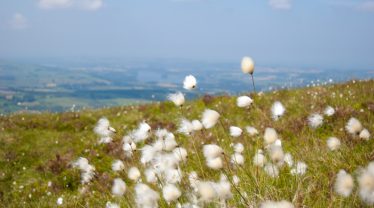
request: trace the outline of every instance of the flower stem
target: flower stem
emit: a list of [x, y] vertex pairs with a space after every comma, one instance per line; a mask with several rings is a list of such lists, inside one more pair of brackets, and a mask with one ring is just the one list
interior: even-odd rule
[[256, 94], [256, 90], [254, 80], [253, 74], [254, 73], [250, 74], [251, 76], [253, 87], [254, 94], [255, 92]]

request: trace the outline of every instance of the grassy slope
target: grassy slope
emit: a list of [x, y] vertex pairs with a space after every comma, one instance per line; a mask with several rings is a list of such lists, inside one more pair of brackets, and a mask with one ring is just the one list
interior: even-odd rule
[[[131, 160], [125, 160], [121, 154], [121, 137], [137, 126], [140, 121], [145, 120], [155, 129], [161, 127], [175, 132], [177, 140], [189, 151], [189, 161], [181, 167], [185, 173], [194, 170], [203, 178], [210, 180], [218, 180], [220, 173], [200, 166], [198, 158], [203, 158], [201, 151], [201, 143], [218, 142], [229, 155], [233, 151], [228, 144], [241, 141], [246, 147], [244, 154], [246, 160], [244, 168], [235, 170], [226, 166], [225, 171], [231, 175], [231, 170], [242, 179], [237, 189], [248, 194], [248, 201], [255, 206], [265, 199], [279, 200], [284, 199], [291, 201], [297, 206], [318, 207], [360, 207], [364, 205], [359, 198], [356, 188], [352, 196], [345, 200], [333, 193], [333, 182], [338, 169], [344, 169], [354, 174], [358, 167], [367, 165], [369, 161], [374, 160], [374, 140], [366, 141], [356, 141], [351, 139], [344, 130], [344, 125], [351, 116], [357, 117], [370, 132], [374, 133], [374, 80], [369, 81], [319, 87], [271, 92], [264, 95], [254, 97], [255, 106], [248, 110], [237, 108], [235, 97], [218, 97], [211, 100], [197, 100], [190, 102], [181, 110], [168, 103], [153, 104], [138, 106], [119, 107], [97, 110], [90, 110], [78, 113], [45, 113], [38, 115], [22, 114], [0, 117], [0, 204], [7, 207], [47, 207], [56, 206], [56, 199], [60, 196], [64, 196], [64, 207], [103, 207], [107, 201], [118, 202], [125, 208], [128, 204], [127, 199], [133, 200], [133, 184], [127, 178], [125, 173], [115, 173], [111, 171], [111, 161], [120, 158], [124, 160], [126, 167], [136, 166], [141, 167], [139, 160], [139, 153]], [[262, 135], [265, 127], [274, 127], [282, 138], [284, 150], [292, 154], [294, 159], [306, 162], [308, 166], [307, 174], [301, 177], [290, 176], [288, 167], [282, 168], [279, 179], [272, 179], [261, 170], [257, 170], [252, 163], [252, 158], [258, 148], [262, 148]], [[199, 118], [205, 107], [216, 110], [221, 113], [222, 125], [217, 125], [203, 134], [199, 132], [190, 138], [176, 133], [178, 121], [183, 116], [191, 120]], [[69, 163], [80, 156], [87, 157], [97, 170], [97, 177], [84, 193], [80, 193], [82, 189], [79, 172], [69, 167]], [[105, 115], [118, 131], [113, 145], [97, 145], [97, 139], [92, 130], [97, 120]], [[324, 125], [316, 130], [311, 130], [307, 125], [306, 118], [310, 113], [322, 111], [328, 105], [335, 107], [338, 111], [333, 117], [325, 119]], [[252, 125], [260, 131], [260, 136], [256, 137], [243, 136], [235, 139], [229, 137], [227, 132], [230, 125], [242, 127]], [[112, 179], [121, 176], [129, 186], [125, 198], [112, 198], [110, 191]], [[279, 99], [287, 108], [285, 116], [275, 122], [270, 119], [270, 108], [272, 103]], [[336, 136], [342, 140], [342, 149], [336, 152], [329, 152], [326, 146], [326, 139], [331, 136]], [[236, 191], [233, 187], [234, 198], [228, 204], [239, 207], [243, 206]], [[193, 140], [198, 147], [198, 154], [194, 154]], [[188, 192], [187, 185], [181, 185], [183, 192]], [[160, 201], [161, 207], [168, 207], [165, 202]], [[48, 181], [52, 182], [52, 187], [47, 186]]]

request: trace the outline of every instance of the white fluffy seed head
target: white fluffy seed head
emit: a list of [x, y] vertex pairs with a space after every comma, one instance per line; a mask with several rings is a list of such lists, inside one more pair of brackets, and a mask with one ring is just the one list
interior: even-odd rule
[[276, 146], [282, 147], [282, 141], [279, 139], [278, 139], [272, 144]]
[[231, 162], [233, 164], [239, 165], [243, 165], [245, 160], [242, 154], [238, 153], [234, 153], [231, 157], [230, 163]]
[[171, 169], [176, 169], [179, 163], [178, 158], [175, 157], [174, 153], [166, 153], [160, 154], [160, 153], [156, 155], [152, 161], [153, 168], [154, 167], [157, 171], [158, 172], [163, 172], [167, 171]]
[[61, 205], [63, 204], [63, 198], [61, 197], [59, 197], [56, 202], [56, 204], [60, 206]]
[[246, 129], [247, 133], [251, 136], [257, 135], [259, 133], [257, 129], [251, 126], [247, 126]]
[[122, 142], [125, 143], [129, 143], [133, 142], [133, 139], [132, 134], [127, 134], [129, 135], [125, 135], [122, 139]]
[[147, 182], [153, 184], [157, 183], [157, 178], [156, 173], [154, 169], [149, 168], [145, 170], [144, 173], [145, 177]]
[[370, 162], [368, 166], [368, 167], [363, 170], [362, 171], [358, 177], [359, 191], [360, 198], [366, 203], [369, 205], [374, 205], [374, 162]]
[[262, 203], [261, 202], [260, 208], [294, 208], [294, 205], [293, 204], [289, 202], [284, 200], [280, 201], [273, 201], [267, 200], [269, 201], [266, 201]]
[[363, 128], [361, 122], [357, 119], [353, 117], [351, 118], [350, 118], [345, 127], [348, 133], [352, 134], [353, 135], [359, 135], [359, 134], [362, 130]]
[[296, 163], [296, 167], [292, 169], [291, 169], [290, 173], [293, 175], [304, 175], [306, 173], [307, 167], [306, 163], [302, 162], [300, 162], [300, 161]]
[[72, 163], [73, 167], [75, 167], [83, 171], [86, 171], [87, 167], [88, 169], [89, 164], [88, 160], [85, 158], [83, 157], [78, 158], [74, 163], [73, 161], [73, 165]]
[[269, 151], [270, 155], [270, 158], [274, 164], [278, 164], [276, 165], [282, 166], [284, 162], [284, 154], [283, 150], [281, 146], [276, 145], [272, 144], [274, 145], [271, 145], [269, 150], [270, 152]]
[[270, 163], [267, 163], [264, 167], [264, 169], [267, 175], [268, 175], [273, 178], [275, 178], [279, 176], [279, 170], [277, 166]]
[[138, 168], [136, 167], [131, 167], [128, 171], [128, 177], [129, 179], [134, 181], [138, 181], [141, 176], [141, 174]]
[[143, 121], [143, 122], [139, 124], [138, 130], [144, 132], [150, 132], [151, 130], [151, 126], [147, 123]]
[[340, 140], [338, 138], [334, 137], [330, 137], [327, 141], [327, 145], [330, 150], [333, 151], [338, 150], [340, 148], [341, 144]]
[[131, 158], [134, 152], [135, 150], [136, 152], [136, 145], [131, 136], [132, 135], [127, 135], [125, 136], [124, 136], [122, 140], [123, 144], [122, 148], [125, 154], [125, 157], [130, 158]]
[[334, 189], [336, 193], [344, 197], [348, 197], [351, 193], [354, 187], [354, 182], [353, 177], [344, 170], [340, 170], [338, 174], [337, 175], [334, 186]]
[[324, 111], [324, 114], [327, 116], [331, 116], [335, 114], [335, 109], [333, 107], [329, 106], [327, 106]]
[[227, 200], [231, 198], [232, 198], [231, 187], [231, 185], [229, 181], [228, 180], [226, 175], [221, 175], [221, 178], [219, 182], [215, 183], [213, 183], [214, 188], [217, 194], [218, 199], [223, 200]]
[[104, 117], [100, 119], [99, 120], [96, 125], [94, 129], [94, 132], [101, 137], [109, 137], [115, 132], [114, 128], [110, 127], [110, 124], [108, 119]]
[[95, 176], [95, 172], [93, 171], [89, 171], [85, 172], [81, 172], [81, 182], [82, 184], [86, 184], [90, 182], [94, 177]]
[[146, 164], [150, 162], [152, 161], [150, 160], [153, 160], [158, 151], [157, 149], [150, 145], [145, 145], [141, 150], [141, 156], [140, 160], [142, 164]]
[[234, 152], [238, 153], [242, 153], [244, 150], [244, 145], [241, 143], [236, 143], [233, 148], [234, 148]]
[[366, 140], [366, 141], [370, 139], [370, 133], [367, 129], [363, 129], [360, 133], [359, 136], [360, 138]]
[[286, 153], [284, 157], [284, 160], [288, 166], [288, 167], [292, 167], [293, 165], [293, 158], [291, 154], [290, 153]]
[[322, 125], [323, 123], [323, 118], [320, 114], [316, 113], [313, 114], [308, 117], [308, 123], [311, 128], [315, 129]]
[[206, 161], [206, 165], [210, 168], [216, 170], [221, 169], [223, 166], [223, 162], [221, 157], [218, 157], [214, 158], [208, 158]]
[[250, 105], [254, 102], [253, 101], [249, 96], [241, 96], [237, 98], [237, 102], [236, 102], [238, 107], [242, 108], [246, 108], [250, 106], [252, 106]]
[[92, 165], [90, 165], [87, 159], [83, 157], [78, 158], [76, 161], [72, 163], [72, 165], [74, 168], [78, 168], [81, 172], [81, 183], [84, 184], [89, 183], [93, 178], [95, 174], [95, 167]]
[[168, 135], [169, 131], [166, 129], [157, 129], [155, 133], [155, 136], [159, 139], [163, 139]]
[[253, 62], [252, 58], [245, 56], [247, 57], [243, 57], [241, 63], [241, 68], [243, 73], [253, 74], [255, 65], [254, 64], [254, 60]]
[[213, 144], [208, 144], [203, 146], [203, 153], [205, 157], [206, 158], [208, 159], [220, 157], [222, 155], [223, 151], [223, 149], [217, 145]]
[[278, 136], [276, 130], [272, 128], [266, 128], [265, 130], [264, 137], [264, 141], [266, 145], [269, 145], [274, 143], [278, 138]]
[[193, 120], [192, 122], [193, 130], [196, 131], [200, 131], [203, 127], [202, 123], [198, 120]]
[[197, 191], [200, 198], [200, 201], [205, 202], [210, 202], [214, 200], [217, 196], [217, 193], [212, 182], [199, 182], [197, 185]]
[[163, 178], [165, 182], [166, 183], [175, 184], [181, 182], [183, 175], [181, 169], [177, 168], [168, 168], [164, 171], [163, 172]]
[[124, 170], [124, 166], [125, 167], [123, 162], [120, 160], [115, 160], [112, 164], [112, 170], [115, 171], [120, 171]]
[[116, 131], [113, 127], [109, 126], [108, 130], [114, 133], [116, 133]]
[[220, 114], [216, 111], [210, 109], [206, 109], [203, 113], [202, 118], [202, 123], [204, 127], [204, 128], [209, 129], [216, 125], [220, 116]]
[[185, 77], [183, 84], [184, 89], [189, 90], [195, 89], [197, 85], [197, 83], [196, 79], [193, 75], [189, 75]]
[[120, 178], [116, 178], [115, 180], [114, 178], [112, 189], [112, 194], [116, 196], [123, 196], [126, 190], [126, 185], [124, 181]]
[[275, 121], [279, 119], [285, 112], [285, 108], [281, 102], [277, 101], [275, 102], [274, 102], [271, 108], [272, 117]]
[[120, 205], [116, 204], [117, 203], [107, 202], [105, 206], [105, 208], [120, 208]]
[[178, 132], [182, 133], [188, 136], [189, 135], [191, 135], [194, 130], [193, 124], [188, 120], [184, 118], [182, 118], [180, 122], [180, 123], [179, 127]]
[[187, 159], [188, 154], [186, 149], [181, 147], [178, 147], [176, 148], [172, 151], [174, 155], [175, 158], [179, 161], [186, 161]]
[[258, 150], [256, 154], [254, 155], [253, 160], [254, 165], [259, 167], [263, 167], [267, 161], [267, 160], [262, 151], [263, 150]]
[[185, 104], [185, 99], [184, 95], [180, 92], [176, 92], [178, 93], [169, 94], [168, 97], [168, 99], [173, 102], [176, 106], [180, 107], [183, 106], [184, 102]]
[[242, 132], [242, 129], [238, 127], [234, 126], [230, 126], [230, 135], [233, 137], [237, 137], [241, 136]]
[[[165, 143], [164, 139], [159, 139], [155, 141], [152, 145], [153, 150], [155, 153], [155, 154], [160, 152], [164, 150], [165, 148]], [[145, 145], [144, 147], [146, 147]]]
[[234, 175], [232, 179], [233, 183], [236, 185], [238, 185], [240, 182], [240, 178], [236, 175]]
[[168, 133], [167, 135], [162, 142], [163, 142], [163, 150], [167, 151], [171, 151], [176, 147], [178, 146], [177, 142], [175, 141], [175, 137], [172, 133]]
[[134, 138], [134, 142], [137, 143], [142, 142], [148, 139], [149, 137], [149, 136], [148, 132], [137, 130], [136, 130], [132, 132], [132, 137]]
[[198, 187], [197, 188], [199, 181], [200, 183], [200, 181], [196, 172], [194, 171], [193, 171], [189, 173], [188, 178], [190, 186], [196, 191], [197, 191]]
[[105, 137], [101, 137], [99, 140], [99, 144], [106, 144], [111, 143], [113, 139], [111, 137], [107, 136]]
[[138, 129], [135, 130], [131, 132], [131, 134], [127, 137], [131, 138], [134, 143], [138, 143], [147, 140], [149, 138], [149, 134], [151, 130], [151, 127], [146, 122], [142, 122], [141, 124], [140, 122]]
[[133, 152], [137, 150], [137, 147], [135, 143], [131, 141], [132, 142], [126, 143], [128, 142], [123, 143], [123, 144], [122, 148], [125, 153], [125, 156], [130, 157], [132, 156]]
[[145, 184], [141, 183], [137, 183], [135, 187], [135, 201], [137, 205], [137, 207], [148, 208], [154, 207], [158, 207], [158, 201], [160, 197], [158, 193]]
[[164, 186], [162, 190], [163, 196], [164, 200], [169, 203], [175, 201], [181, 196], [181, 192], [180, 191], [175, 185], [171, 184], [168, 184]]

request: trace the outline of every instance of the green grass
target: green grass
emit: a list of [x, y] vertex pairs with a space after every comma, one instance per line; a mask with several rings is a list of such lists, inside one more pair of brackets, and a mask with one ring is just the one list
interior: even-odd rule
[[[0, 117], [0, 207], [55, 207], [57, 198], [63, 195], [64, 201], [63, 207], [104, 207], [107, 201], [119, 203], [123, 208], [133, 204], [133, 183], [127, 179], [126, 172], [118, 173], [111, 172], [111, 164], [114, 159], [122, 159], [127, 167], [136, 166], [143, 170], [139, 160], [140, 152], [132, 159], [125, 159], [120, 150], [122, 137], [144, 120], [150, 124], [153, 129], [166, 128], [174, 133], [178, 142], [189, 151], [189, 160], [181, 166], [186, 176], [188, 172], [195, 170], [202, 179], [211, 180], [218, 180], [221, 172], [212, 170], [200, 165], [199, 158], [204, 160], [201, 151], [203, 143], [218, 143], [230, 155], [233, 151], [229, 143], [242, 142], [245, 146], [244, 156], [246, 160], [243, 168], [236, 169], [225, 164], [224, 170], [230, 177], [235, 173], [241, 180], [236, 190], [232, 187], [234, 198], [227, 202], [230, 207], [243, 207], [238, 191], [247, 193], [247, 202], [255, 207], [264, 200], [288, 200], [298, 207], [366, 207], [358, 195], [357, 186], [350, 197], [344, 199], [333, 192], [333, 185], [336, 174], [341, 168], [357, 177], [357, 168], [365, 166], [374, 159], [374, 140], [362, 141], [352, 139], [344, 130], [345, 123], [353, 116], [359, 119], [370, 132], [374, 133], [374, 80], [369, 81], [359, 81], [321, 87], [286, 90], [266, 93], [262, 96], [252, 95], [255, 105], [248, 110], [236, 107], [236, 97], [215, 97], [211, 100], [201, 99], [188, 102], [181, 110], [168, 102], [131, 106], [125, 106], [78, 112], [29, 114], [16, 114]], [[282, 139], [283, 149], [293, 155], [295, 161], [304, 161], [308, 166], [307, 174], [297, 177], [291, 175], [287, 167], [280, 168], [280, 177], [275, 179], [268, 177], [262, 169], [257, 169], [252, 163], [252, 159], [257, 149], [263, 148], [262, 135], [266, 127], [274, 127]], [[205, 108], [214, 109], [221, 114], [222, 125], [218, 124], [213, 128], [189, 137], [176, 133], [181, 116], [191, 120], [198, 119]], [[70, 163], [81, 156], [86, 158], [96, 167], [97, 176], [84, 192], [81, 184], [79, 171], [70, 167]], [[98, 119], [103, 116], [107, 117], [118, 132], [114, 137], [114, 144], [104, 145], [97, 145], [98, 138], [92, 130]], [[322, 112], [327, 105], [333, 106], [338, 112], [330, 118], [325, 118], [323, 126], [315, 130], [310, 129], [307, 124], [307, 116], [315, 112]], [[240, 138], [232, 138], [227, 134], [230, 125], [242, 127], [249, 125], [256, 127], [260, 132], [260, 136], [252, 137], [245, 133]], [[111, 196], [110, 188], [115, 177], [120, 177], [126, 181], [128, 188], [124, 198], [115, 198]], [[281, 101], [286, 107], [286, 114], [278, 121], [272, 121], [269, 109], [275, 100]], [[329, 136], [336, 136], [342, 140], [342, 149], [332, 153], [327, 149], [326, 141]], [[183, 194], [180, 201], [186, 201], [186, 193], [191, 192], [186, 184], [188, 179], [184, 177], [181, 187]], [[164, 200], [159, 200], [160, 207], [169, 207]], [[194, 152], [193, 144], [197, 146], [199, 152]], [[48, 187], [48, 181], [52, 182], [52, 186]], [[208, 207], [215, 207], [214, 202]], [[314, 92], [319, 95], [313, 97]]]

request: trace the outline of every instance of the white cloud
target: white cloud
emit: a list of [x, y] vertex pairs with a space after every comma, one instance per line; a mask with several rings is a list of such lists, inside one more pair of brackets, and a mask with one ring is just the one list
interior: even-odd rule
[[287, 10], [291, 9], [291, 0], [269, 0], [269, 4], [273, 9], [282, 10]]
[[39, 0], [38, 4], [40, 8], [45, 9], [49, 9], [68, 8], [72, 8], [72, 7], [81, 9], [90, 10], [97, 10], [102, 7], [103, 3], [103, 0]]
[[39, 2], [38, 4], [40, 8], [44, 9], [61, 8], [66, 8], [71, 6], [73, 2], [73, 0], [39, 0]]
[[103, 0], [80, 0], [81, 4], [82, 7], [89, 10], [96, 10], [102, 7], [103, 3]]
[[361, 11], [372, 12], [374, 12], [374, 1], [367, 1], [363, 2], [357, 5], [357, 9]]
[[15, 13], [12, 18], [10, 22], [10, 25], [13, 29], [17, 29], [18, 30], [27, 28], [29, 26], [26, 17], [25, 17], [20, 13]]
[[329, 0], [327, 3], [333, 6], [346, 8], [349, 9], [361, 12], [374, 12], [374, 0], [359, 1], [355, 0]]

